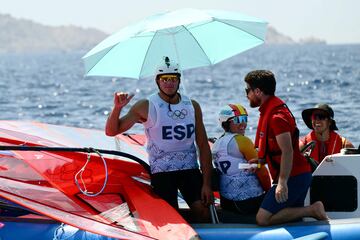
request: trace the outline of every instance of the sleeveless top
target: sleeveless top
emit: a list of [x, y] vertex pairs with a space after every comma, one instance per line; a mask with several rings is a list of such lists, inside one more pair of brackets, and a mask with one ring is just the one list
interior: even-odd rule
[[[225, 135], [218, 139], [213, 145], [212, 150], [213, 159], [216, 167], [221, 172], [220, 179], [220, 194], [224, 197], [230, 200], [239, 201], [259, 196], [264, 192], [255, 173], [239, 169], [239, 163], [248, 163], [238, 146], [237, 142], [235, 138], [242, 138], [238, 140], [242, 143], [247, 145], [242, 147], [254, 149], [251, 140], [244, 136], [237, 134], [229, 133], [225, 133]], [[236, 151], [238, 152], [237, 156], [228, 154]], [[230, 144], [233, 140], [236, 144]], [[229, 149], [229, 147], [235, 148], [237, 149]]]
[[169, 103], [165, 102], [157, 93], [152, 95], [148, 98], [149, 102], [149, 108], [147, 121], [144, 124], [146, 137], [148, 141], [147, 146], [147, 150], [149, 157], [149, 161], [151, 172], [152, 174], [156, 173], [199, 168], [197, 160], [196, 149], [194, 142], [195, 140], [195, 112], [190, 98], [182, 95], [179, 104], [171, 104], [171, 111], [169, 111]]

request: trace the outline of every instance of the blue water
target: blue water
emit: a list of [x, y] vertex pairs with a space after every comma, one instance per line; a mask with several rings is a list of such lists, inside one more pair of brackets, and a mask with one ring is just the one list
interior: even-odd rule
[[[244, 92], [245, 85], [243, 79], [247, 72], [254, 69], [269, 69], [275, 73], [277, 80], [277, 95], [285, 100], [295, 116], [302, 136], [309, 131], [302, 120], [301, 111], [306, 108], [312, 107], [319, 102], [329, 103], [335, 111], [335, 119], [342, 135], [348, 138], [358, 147], [360, 140], [360, 136], [358, 132], [360, 128], [360, 45], [314, 45], [274, 46], [264, 45], [241, 54], [210, 68], [204, 68], [186, 71], [182, 82], [188, 95], [199, 102], [202, 107], [205, 124], [209, 137], [217, 137], [221, 132], [217, 119], [217, 114], [221, 106], [227, 103], [241, 103], [247, 107], [249, 114], [249, 121], [247, 133], [253, 140], [255, 133], [258, 116], [258, 109], [250, 109]], [[1, 115], [0, 119], [7, 120], [34, 120], [48, 123], [89, 128], [103, 129], [108, 114], [111, 110], [114, 91], [128, 91], [136, 93], [133, 102], [146, 96], [157, 90], [152, 79], [140, 81], [131, 79], [117, 78], [83, 77], [84, 71], [81, 59], [83, 52], [76, 53], [64, 53], [36, 55], [0, 55], [0, 97]], [[132, 132], [142, 132], [142, 126], [133, 127]]]

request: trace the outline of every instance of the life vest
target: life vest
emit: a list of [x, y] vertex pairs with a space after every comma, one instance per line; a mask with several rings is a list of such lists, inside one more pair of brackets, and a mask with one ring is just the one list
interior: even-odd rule
[[294, 129], [291, 133], [292, 144], [293, 148], [293, 165], [289, 176], [294, 176], [308, 172], [312, 172], [310, 166], [306, 159], [301, 153], [298, 146], [299, 144], [299, 131], [296, 125], [295, 119], [291, 112], [283, 101], [279, 98], [275, 96], [271, 96], [262, 108], [259, 119], [255, 142], [255, 145], [258, 149], [258, 155], [259, 159], [265, 159], [268, 164], [270, 172], [272, 177], [275, 182], [278, 180], [278, 176], [280, 171], [281, 155], [281, 151], [278, 145], [275, 137], [271, 138], [268, 133], [271, 129], [268, 126], [268, 122], [270, 122], [271, 118], [274, 114], [279, 114], [284, 115], [291, 125], [291, 128]]
[[[339, 153], [341, 149], [345, 147], [346, 139], [347, 138], [342, 137], [334, 131], [331, 130], [329, 135], [329, 139], [325, 142], [327, 152], [326, 155], [330, 155], [335, 153]], [[319, 163], [324, 159], [320, 159], [320, 151], [321, 141], [317, 140], [316, 135], [314, 130], [305, 136], [304, 141], [304, 145], [312, 141], [315, 141], [316, 143], [313, 150], [312, 150], [310, 155], [313, 159]]]

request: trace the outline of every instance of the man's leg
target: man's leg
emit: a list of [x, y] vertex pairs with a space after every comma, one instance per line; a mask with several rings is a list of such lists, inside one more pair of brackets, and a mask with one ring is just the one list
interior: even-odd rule
[[210, 214], [209, 207], [204, 205], [201, 200], [202, 176], [199, 169], [193, 169], [189, 170], [185, 170], [179, 171], [179, 176], [178, 180], [179, 188], [185, 200], [191, 209], [193, 218], [195, 222], [211, 222], [210, 218]]
[[197, 201], [193, 202], [190, 206], [192, 213], [193, 218], [195, 223], [209, 223], [211, 222], [210, 211], [209, 207], [205, 206], [200, 200]]
[[311, 183], [311, 173], [307, 173], [303, 174], [289, 178], [288, 183], [288, 199], [285, 203], [280, 203], [276, 202], [275, 195], [276, 185], [271, 188], [266, 195], [260, 209], [257, 214], [256, 219], [258, 224], [264, 226], [283, 223], [292, 221], [299, 220], [304, 217], [313, 217], [319, 220], [327, 220], [328, 218], [325, 212], [323, 204], [320, 201], [304, 208], [304, 201], [309, 187]]
[[161, 173], [151, 174], [151, 183], [153, 187], [155, 193], [160, 197], [166, 201], [173, 207], [178, 210], [178, 206], [177, 195], [178, 191], [176, 183], [176, 178], [173, 173], [174, 172], [165, 172]]
[[312, 217], [318, 220], [328, 220], [324, 207], [321, 201], [317, 201], [311, 205], [304, 207], [285, 208], [274, 214], [262, 208], [260, 208], [257, 214], [256, 219], [257, 223], [261, 226], [265, 226], [285, 223], [300, 219], [304, 217]]

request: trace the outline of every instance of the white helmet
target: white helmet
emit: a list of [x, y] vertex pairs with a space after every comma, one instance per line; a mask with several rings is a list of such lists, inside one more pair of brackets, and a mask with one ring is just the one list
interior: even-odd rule
[[228, 104], [221, 108], [219, 115], [219, 121], [221, 125], [224, 122], [226, 122], [231, 118], [243, 115], [247, 116], [248, 115], [246, 110], [242, 105], [238, 104]]
[[176, 74], [180, 76], [181, 76], [180, 72], [180, 68], [178, 64], [175, 63], [170, 61], [169, 57], [165, 56], [167, 57], [164, 57], [164, 63], [163, 63], [156, 69], [155, 76], [156, 77], [160, 75], [171, 74]]

